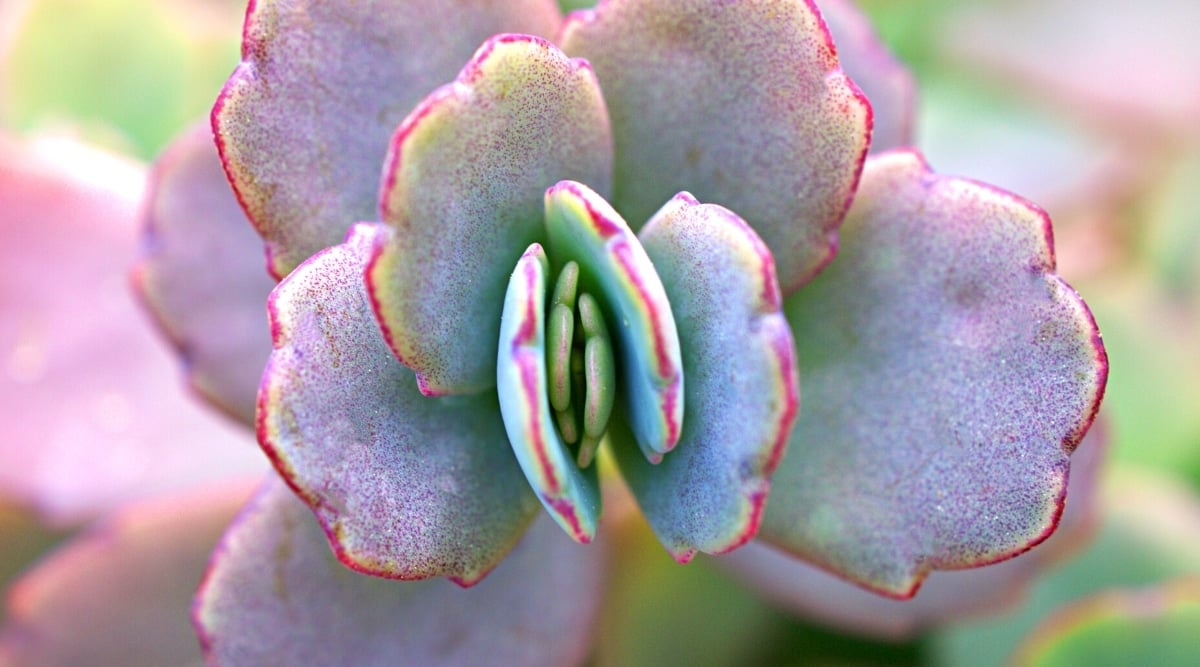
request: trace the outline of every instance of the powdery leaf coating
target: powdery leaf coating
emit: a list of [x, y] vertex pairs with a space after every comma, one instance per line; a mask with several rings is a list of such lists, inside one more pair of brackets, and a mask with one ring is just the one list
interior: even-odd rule
[[829, 573], [756, 541], [718, 561], [744, 583], [785, 610], [856, 635], [872, 635], [895, 640], [912, 638], [923, 630], [942, 624], [1011, 607], [1028, 593], [1029, 584], [1066, 554], [1072, 553], [1094, 533], [1097, 510], [1097, 487], [1107, 445], [1098, 424], [1093, 427], [1072, 456], [1069, 490], [1058, 530], [1042, 544], [1019, 557], [986, 567], [967, 570], [932, 572], [912, 600], [895, 600], [866, 591]]
[[782, 313], [782, 301], [770, 252], [749, 226], [732, 212], [715, 205], [702, 205], [685, 192], [667, 203], [643, 228], [640, 238], [665, 286], [677, 322], [686, 376], [686, 406], [679, 445], [656, 466], [646, 462], [630, 441], [622, 419], [614, 431], [613, 448], [622, 471], [655, 533], [675, 558], [685, 563], [699, 550], [716, 554], [739, 547], [756, 534], [773, 472], [781, 457], [798, 408], [797, 379], [790, 328]]
[[467, 586], [483, 577], [515, 543], [538, 509], [509, 447], [494, 392], [466, 398], [434, 399], [419, 394], [413, 374], [397, 362], [378, 333], [362, 277], [372, 244], [389, 231], [384, 225], [353, 226], [345, 244], [326, 249], [297, 268], [272, 294], [269, 305], [275, 349], [268, 362], [259, 396], [258, 439], [286, 480], [313, 509], [343, 563], [360, 571], [403, 580], [446, 575]]
[[0, 667], [28, 667], [70, 665], [196, 665], [202, 660], [188, 616], [194, 592], [204, 573], [208, 558], [223, 530], [251, 494], [255, 479], [162, 499], [131, 504], [63, 546], [18, 580], [7, 593], [8, 620], [0, 634]]
[[1191, 576], [1136, 590], [1121, 589], [1106, 591], [1059, 609], [1022, 643], [1012, 660], [1014, 665], [1047, 667], [1080, 665], [1117, 667], [1133, 663], [1163, 665], [1187, 665], [1196, 660], [1196, 631], [1200, 624], [1200, 576]]
[[821, 278], [790, 299], [787, 308], [805, 378], [806, 409], [798, 421], [787, 456], [778, 470], [762, 533], [767, 540], [863, 586], [894, 597], [910, 597], [930, 570], [973, 567], [1015, 556], [1050, 535], [1059, 519], [1068, 472], [1068, 456], [1090, 425], [1104, 388], [1108, 365], [1093, 319], [1079, 296], [1056, 275], [1047, 216], [1013, 195], [971, 181], [934, 175], [916, 152], [893, 152], [871, 159], [843, 232], [844, 245], [838, 260]]
[[841, 67], [870, 101], [873, 113], [873, 129], [870, 148], [872, 153], [912, 144], [915, 121], [917, 96], [915, 82], [909, 70], [893, 56], [879, 37], [867, 16], [851, 0], [816, 0], [823, 18], [833, 38]]
[[75, 524], [138, 498], [202, 484], [234, 474], [263, 470], [263, 458], [247, 436], [202, 408], [181, 388], [174, 357], [147, 325], [127, 286], [127, 271], [137, 252], [137, 207], [143, 193], [144, 168], [64, 139], [22, 143], [0, 134], [0, 326], [0, 493], [37, 510], [42, 517], [58, 525]]
[[599, 77], [612, 120], [616, 157], [613, 203], [628, 221], [646, 220], [672, 195], [685, 189], [701, 200], [729, 207], [750, 223], [775, 255], [780, 282], [788, 292], [806, 281], [831, 259], [836, 249], [836, 233], [858, 181], [870, 137], [871, 111], [866, 99], [841, 71], [828, 33], [811, 1], [763, 0], [736, 3], [713, 0], [608, 0], [595, 9], [570, 15], [561, 40], [566, 53], [588, 58]]
[[230, 182], [265, 242], [269, 269], [278, 279], [317, 250], [340, 242], [352, 221], [375, 219], [380, 165], [384, 160], [388, 140], [396, 126], [427, 93], [451, 78], [485, 38], [500, 32], [524, 32], [551, 37], [558, 28], [560, 13], [551, 0], [422, 0], [339, 2], [256, 0], [249, 3], [243, 34], [242, 61], [221, 92], [212, 113], [213, 127]]
[[594, 538], [600, 514], [600, 490], [596, 465], [582, 471], [558, 434], [548, 396], [545, 313], [549, 263], [541, 246], [535, 243], [522, 256], [512, 274], [505, 297], [497, 364], [497, 393], [509, 441], [523, 472], [543, 505], [560, 527], [576, 541], [587, 544]]
[[378, 247], [368, 273], [371, 294], [386, 339], [398, 358], [417, 373], [422, 391], [429, 395], [470, 393], [494, 387], [497, 331], [505, 285], [515, 263], [529, 245], [542, 239], [542, 201], [544, 190], [563, 178], [576, 178], [605, 193], [609, 190], [612, 166], [611, 139], [604, 103], [594, 75], [585, 62], [569, 59], [549, 42], [529, 36], [499, 35], [487, 41], [454, 81], [431, 94], [404, 122], [393, 137], [379, 199], [383, 218], [398, 232]]
[[280, 484], [267, 485], [226, 534], [198, 595], [195, 618], [210, 664], [227, 666], [271, 664], [426, 665], [572, 665], [581, 663], [587, 654], [601, 594], [604, 551], [575, 545], [547, 520], [537, 521], [523, 540], [487, 580], [466, 592], [444, 581], [404, 582], [382, 581], [345, 569], [330, 554], [303, 505]]
[[271, 348], [264, 302], [276, 282], [264, 271], [258, 237], [230, 190], [214, 147], [209, 127], [199, 125], [182, 134], [156, 163], [150, 177], [143, 206], [143, 255], [133, 274], [134, 289], [181, 356], [191, 386], [210, 403], [249, 426], [254, 422], [255, 398], [262, 368]]
[[671, 302], [654, 265], [625, 220], [599, 195], [580, 183], [561, 181], [545, 193], [545, 219], [551, 254], [560, 265], [574, 259], [580, 266], [583, 289], [590, 290], [606, 311], [605, 316], [618, 347], [620, 404], [640, 448], [647, 459], [655, 463], [678, 444], [685, 407], [683, 362]]

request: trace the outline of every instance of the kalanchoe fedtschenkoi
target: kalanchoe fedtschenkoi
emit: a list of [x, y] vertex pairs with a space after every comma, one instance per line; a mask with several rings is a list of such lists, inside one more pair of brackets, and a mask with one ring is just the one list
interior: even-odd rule
[[[764, 525], [764, 538], [862, 585], [893, 596], [910, 596], [928, 571], [990, 563], [1029, 548], [1053, 529], [1066, 487], [1068, 454], [1086, 431], [1102, 393], [1106, 365], [1095, 327], [1078, 296], [1056, 278], [1046, 216], [1016, 197], [961, 179], [934, 175], [912, 149], [865, 159], [872, 116], [863, 96], [840, 69], [827, 29], [812, 3], [615, 0], [566, 20], [557, 47], [539, 37], [492, 36], [469, 62], [471, 30], [553, 32], [558, 19], [552, 3], [490, 13], [442, 3], [320, 4], [257, 2], [248, 13], [244, 60], [214, 107], [213, 126], [229, 180], [267, 247], [268, 267], [278, 276], [298, 267], [270, 298], [275, 346], [258, 399], [259, 439], [290, 486], [314, 509], [340, 558], [357, 569], [394, 578], [444, 576], [475, 583], [511, 548], [542, 504], [580, 542], [592, 538], [599, 508], [595, 467], [575, 430], [602, 434], [658, 536], [677, 559], [737, 547]], [[562, 217], [644, 249], [629, 280], [585, 260], [597, 246], [554, 240]], [[511, 346], [533, 349], [607, 349], [613, 359], [578, 375]], [[580, 268], [581, 295], [570, 308], [554, 294], [573, 260]], [[588, 421], [589, 384], [612, 399], [610, 418]], [[654, 283], [662, 292], [629, 311], [618, 296]], [[465, 67], [451, 85], [444, 56], [461, 50]], [[794, 361], [805, 374], [805, 402], [797, 418]], [[839, 257], [811, 283], [837, 250], [837, 229], [852, 198]], [[657, 377], [647, 400], [630, 389], [638, 377]], [[897, 113], [891, 141], [904, 141], [906, 113]], [[659, 390], [677, 379], [682, 393], [673, 404]], [[344, 243], [326, 249], [357, 219], [384, 221], [354, 226]], [[637, 311], [656, 323], [638, 335]], [[570, 385], [575, 404], [549, 390]], [[895, 67], [867, 56], [864, 67]]]

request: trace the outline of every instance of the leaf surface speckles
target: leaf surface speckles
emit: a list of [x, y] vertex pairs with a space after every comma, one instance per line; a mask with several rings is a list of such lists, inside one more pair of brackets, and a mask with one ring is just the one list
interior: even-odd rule
[[590, 11], [573, 14], [563, 30], [563, 48], [568, 54], [587, 58], [597, 72], [612, 118], [617, 173], [612, 202], [625, 219], [641, 223], [679, 191], [689, 191], [699, 200], [727, 206], [750, 224], [775, 255], [780, 284], [789, 292], [813, 276], [836, 251], [836, 233], [859, 177], [870, 134], [871, 112], [865, 98], [840, 70], [830, 37], [811, 3], [779, 0], [744, 2], [637, 0], [611, 0]]
[[505, 288], [513, 266], [530, 244], [543, 239], [543, 192], [561, 178], [580, 180], [604, 194], [611, 180], [612, 156], [608, 119], [596, 80], [586, 62], [570, 59], [548, 42], [528, 36], [498, 35], [484, 44], [455, 80], [429, 96], [396, 132], [386, 165], [380, 203], [384, 220], [398, 232], [378, 248], [368, 274], [372, 300], [389, 344], [402, 362], [416, 371], [422, 391], [430, 395], [471, 393], [494, 387], [498, 325]]
[[508, 31], [553, 36], [561, 14], [551, 0], [511, 0], [504, 3], [403, 1], [334, 2], [259, 0], [251, 3], [243, 33], [243, 61], [229, 78], [212, 112], [213, 127], [229, 179], [265, 242], [269, 269], [279, 279], [316, 250], [338, 243], [355, 220], [375, 220], [379, 173], [393, 129], [427, 93], [451, 78], [488, 35]]
[[962, 568], [994, 562], [1022, 552], [1048, 536], [1059, 520], [1071, 453], [1090, 425], [1104, 388], [1108, 364], [1093, 319], [1078, 294], [1055, 275], [1048, 219], [1042, 211], [1010, 194], [974, 182], [932, 174], [916, 152], [889, 152], [869, 160], [862, 184], [844, 229], [842, 252], [827, 272], [786, 303], [804, 376], [805, 405], [775, 482], [762, 533], [767, 540], [865, 586], [897, 597], [910, 596], [930, 570]]
[[539, 509], [508, 446], [495, 392], [436, 400], [419, 393], [413, 373], [395, 360], [379, 333], [361, 276], [377, 236], [389, 233], [385, 226], [364, 224], [353, 227], [346, 243], [317, 253], [278, 285], [269, 302], [275, 349], [269, 360], [259, 395], [258, 435], [261, 444], [284, 477], [313, 508], [343, 562], [361, 571], [407, 580], [446, 575], [468, 585], [483, 577], [510, 549]]

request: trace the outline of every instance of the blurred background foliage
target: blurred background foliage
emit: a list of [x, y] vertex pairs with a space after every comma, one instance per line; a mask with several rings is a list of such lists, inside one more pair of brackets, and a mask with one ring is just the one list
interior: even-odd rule
[[[1173, 664], [1172, 642], [1187, 641], [1199, 628], [1194, 582], [1178, 578], [1200, 575], [1200, 161], [1200, 43], [1169, 34], [1171, 22], [1198, 26], [1195, 0], [1156, 0], [1144, 3], [1071, 0], [860, 0], [888, 46], [912, 69], [920, 90], [917, 141], [937, 171], [967, 175], [1017, 191], [1046, 208], [1055, 220], [1061, 274], [1085, 296], [1099, 322], [1112, 364], [1104, 415], [1112, 439], [1094, 540], [1045, 574], [1020, 601], [994, 616], [947, 624], [907, 641], [883, 642], [831, 631], [780, 612], [726, 576], [710, 558], [679, 568], [657, 546], [640, 520], [631, 518], [608, 538], [621, 546], [595, 657], [596, 665], [869, 664], [983, 665], [1015, 659], [1047, 664], [1129, 664], [1130, 655], [1144, 655], [1139, 664]], [[233, 0], [1, 0], [0, 5], [0, 127], [17, 134], [66, 133], [149, 162], [185, 126], [207, 114], [216, 92], [237, 62], [243, 2]], [[57, 537], [0, 504], [0, 531], [29, 539], [6, 543], [1, 577]], [[1124, 68], [1107, 67], [1103, 52], [1090, 72], [1056, 50], [1057, 34], [1072, 47], [1113, 51]], [[1135, 86], [1129, 72], [1167, 79]], [[1143, 596], [1093, 597], [1133, 587]], [[1163, 662], [1151, 661], [1148, 647], [1160, 647]], [[1109, 98], [1092, 95], [1106, 85], [1117, 91]]]

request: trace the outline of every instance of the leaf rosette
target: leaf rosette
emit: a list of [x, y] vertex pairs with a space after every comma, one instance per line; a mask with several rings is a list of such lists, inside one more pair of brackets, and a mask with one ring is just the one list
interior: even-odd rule
[[[1049, 220], [1035, 205], [986, 185], [933, 173], [916, 149], [879, 150], [910, 143], [912, 84], [843, 2], [830, 3], [830, 25], [811, 1], [611, 0], [562, 20], [554, 3], [533, 0], [481, 8], [469, 3], [287, 3], [262, 0], [247, 11], [243, 59], [213, 108], [212, 123], [228, 183], [265, 245], [268, 271], [283, 279], [268, 299], [273, 348], [257, 394], [255, 421], [260, 443], [287, 484], [315, 513], [338, 558], [353, 569], [398, 580], [443, 576], [470, 586], [498, 565], [542, 509], [577, 543], [593, 540], [600, 520], [600, 460], [610, 456], [663, 545], [678, 560], [735, 549], [755, 536], [885, 596], [910, 597], [930, 570], [964, 568], [1010, 558], [1047, 537], [1061, 513], [1071, 452], [1088, 429], [1102, 394], [1108, 366], [1094, 322], [1079, 296], [1055, 275]], [[216, 572], [260, 550], [246, 544], [213, 561]], [[848, 35], [842, 56], [866, 95], [840, 66], [829, 27]], [[224, 609], [225, 588], [209, 586], [203, 609]], [[875, 117], [883, 144], [867, 157]], [[282, 503], [260, 503], [255, 521]], [[228, 628], [209, 614], [201, 626]], [[867, 96], [889, 109], [874, 115]]]

